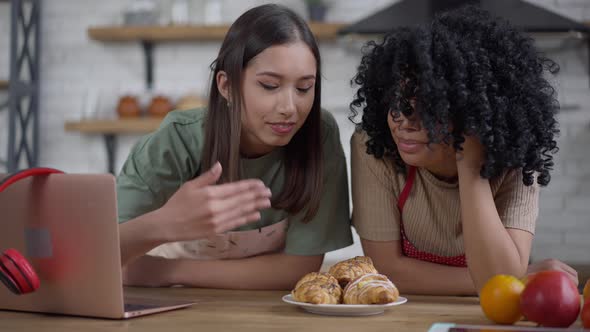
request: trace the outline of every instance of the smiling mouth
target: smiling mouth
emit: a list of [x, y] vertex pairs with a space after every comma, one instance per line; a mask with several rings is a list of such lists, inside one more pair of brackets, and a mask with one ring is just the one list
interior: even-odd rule
[[414, 140], [407, 139], [403, 139], [399, 137], [396, 137], [399, 143], [406, 144], [426, 144], [425, 142]]
[[426, 143], [420, 141], [403, 139], [397, 137], [397, 146], [399, 151], [409, 154], [413, 154], [418, 152], [424, 147]]
[[291, 132], [295, 126], [295, 122], [279, 122], [277, 123], [269, 123], [270, 126], [273, 131], [277, 134], [287, 134]]
[[274, 126], [287, 127], [292, 126], [296, 123], [292, 122], [279, 122], [275, 123], [268, 123], [272, 126]]

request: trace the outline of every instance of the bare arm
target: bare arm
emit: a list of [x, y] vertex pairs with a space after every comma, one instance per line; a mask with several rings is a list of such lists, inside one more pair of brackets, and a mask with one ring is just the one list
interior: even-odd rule
[[[387, 275], [404, 294], [445, 295], [476, 295], [476, 290], [467, 268], [453, 267], [426, 262], [406, 257], [401, 254], [401, 241], [392, 241], [382, 242], [361, 239], [365, 255], [371, 257], [378, 271]], [[529, 265], [526, 274], [528, 275], [547, 270], [556, 270], [564, 272], [577, 286], [578, 282], [578, 275], [576, 270], [561, 261], [554, 259], [546, 259]]]
[[156, 247], [166, 242], [166, 240], [161, 229], [162, 224], [158, 215], [158, 211], [154, 211], [119, 225], [119, 231], [121, 258], [121, 263], [123, 267], [133, 260], [141, 256]]
[[390, 278], [403, 294], [451, 295], [475, 295], [476, 291], [467, 268], [454, 267], [437, 264], [406, 257], [401, 253], [401, 241], [388, 241], [384, 242], [376, 241], [371, 241], [362, 239], [362, 244], [365, 255], [370, 256], [377, 270]]
[[461, 216], [465, 250], [469, 271], [477, 290], [481, 289], [487, 280], [496, 274], [507, 274], [521, 277], [525, 275], [530, 254], [533, 235], [525, 231], [516, 229], [506, 229], [499, 216], [490, 185], [489, 180], [482, 178], [480, 173], [483, 157], [483, 149], [477, 139], [470, 137], [466, 137], [463, 153], [458, 154], [457, 165], [461, 206]]
[[482, 288], [486, 281], [493, 276], [499, 274], [507, 274], [521, 277], [525, 275], [530, 254], [533, 235], [526, 231], [515, 229], [506, 229], [502, 223], [495, 205], [488, 180], [482, 178], [477, 174], [466, 175], [459, 172], [462, 226], [464, 238], [465, 252], [470, 273], [478, 290]]
[[270, 201], [271, 191], [259, 180], [243, 180], [231, 183], [216, 185], [222, 170], [221, 165], [217, 163], [213, 168], [194, 179], [183, 184], [180, 189], [160, 208], [119, 225], [121, 249], [121, 262], [123, 266], [146, 253], [153, 248], [163, 243], [181, 241], [196, 240], [227, 231], [247, 223], [261, 219], [259, 210], [270, 207]]
[[124, 281], [126, 285], [159, 287], [164, 286], [181, 285], [196, 287], [231, 289], [284, 290], [292, 289], [297, 281], [305, 274], [319, 270], [323, 260], [323, 255], [309, 256], [300, 256], [278, 253], [233, 260], [201, 260], [179, 259], [168, 259], [150, 256], [142, 256], [127, 266], [124, 275]]

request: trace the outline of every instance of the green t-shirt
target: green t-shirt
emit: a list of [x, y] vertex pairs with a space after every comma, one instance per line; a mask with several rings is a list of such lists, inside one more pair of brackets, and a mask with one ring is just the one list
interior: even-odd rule
[[[123, 222], [159, 208], [179, 189], [182, 184], [198, 176], [201, 172], [201, 153], [203, 148], [205, 109], [171, 112], [164, 120], [158, 130], [142, 138], [133, 148], [117, 178], [117, 191], [119, 215], [119, 222]], [[352, 245], [350, 222], [347, 172], [345, 158], [341, 144], [337, 123], [329, 112], [322, 111], [322, 123], [324, 163], [324, 187], [319, 210], [312, 220], [305, 224], [301, 222], [305, 209], [297, 215], [290, 217], [286, 211], [271, 208], [261, 211], [261, 219], [257, 222], [245, 225], [233, 231], [247, 230], [267, 226], [288, 218], [289, 222], [286, 241], [285, 253], [297, 255], [317, 255]], [[270, 153], [261, 157], [252, 159], [241, 158], [241, 163], [243, 178], [256, 178], [262, 180], [275, 196], [281, 192], [284, 183], [283, 148], [277, 148]]]

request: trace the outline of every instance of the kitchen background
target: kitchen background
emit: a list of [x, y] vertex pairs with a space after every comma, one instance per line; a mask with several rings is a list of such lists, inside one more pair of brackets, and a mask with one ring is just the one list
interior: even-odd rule
[[[205, 97], [209, 80], [209, 67], [221, 43], [221, 39], [158, 43], [154, 44], [154, 74], [152, 90], [146, 89], [144, 54], [140, 42], [108, 42], [91, 39], [88, 32], [89, 27], [118, 25], [147, 18], [133, 15], [134, 11], [149, 10], [154, 2], [159, 9], [158, 23], [228, 24], [249, 8], [267, 2], [252, 0], [241, 1], [219, 0], [154, 1], [86, 0], [42, 0], [40, 40], [41, 44], [39, 114], [39, 165], [54, 167], [69, 172], [107, 172], [107, 159], [103, 135], [79, 132], [75, 125], [65, 131], [66, 122], [75, 123], [81, 120], [117, 119], [117, 109], [132, 113], [137, 110], [136, 100], [144, 113], [156, 113], [176, 104], [191, 105]], [[551, 184], [542, 191], [539, 217], [532, 259], [537, 260], [552, 257], [576, 264], [590, 265], [590, 80], [588, 76], [589, 56], [586, 36], [553, 34], [535, 35], [539, 48], [559, 63], [561, 71], [553, 80], [559, 93], [559, 99], [563, 108], [559, 118], [562, 134], [559, 140], [560, 150]], [[342, 141], [347, 157], [349, 153], [349, 140], [353, 127], [348, 118], [348, 105], [354, 93], [350, 83], [360, 59], [363, 40], [345, 37], [320, 41], [323, 64], [323, 106], [334, 114], [339, 122]], [[396, 2], [389, 0], [328, 0], [325, 22], [352, 23]], [[10, 90], [1, 81], [8, 80], [10, 73], [11, 2], [0, 0], [0, 106], [8, 99]], [[530, 2], [581, 22], [590, 22], [590, 0], [530, 0]], [[117, 172], [139, 134], [117, 134], [114, 168]], [[0, 112], [0, 161], [6, 161], [8, 141], [8, 113], [5, 106]], [[357, 236], [354, 245], [328, 255], [326, 263], [362, 253]], [[274, 1], [287, 6], [309, 19], [305, 2], [301, 0]], [[0, 173], [5, 171], [5, 163], [0, 165]]]

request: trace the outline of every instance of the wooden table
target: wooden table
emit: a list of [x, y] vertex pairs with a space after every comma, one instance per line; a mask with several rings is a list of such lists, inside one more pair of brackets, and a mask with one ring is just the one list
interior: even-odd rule
[[197, 304], [189, 308], [121, 321], [14, 312], [0, 311], [0, 331], [164, 331], [168, 332], [185, 331], [206, 331], [217, 332], [234, 330], [234, 332], [252, 331], [381, 331], [426, 332], [433, 322], [449, 322], [479, 324], [489, 324], [479, 307], [477, 298], [408, 296], [409, 300], [406, 304], [390, 308], [382, 315], [363, 317], [341, 317], [316, 315], [305, 312], [298, 307], [284, 303], [281, 299], [286, 291], [243, 291], [196, 289], [159, 289], [127, 288], [127, 292], [133, 295], [162, 297], [197, 301]]

